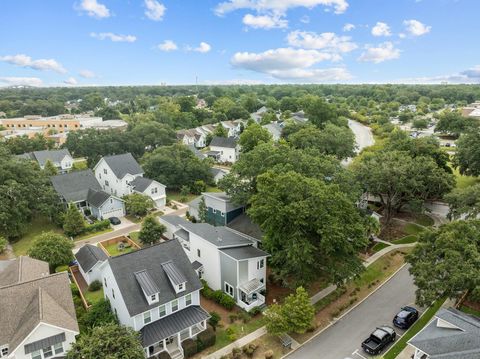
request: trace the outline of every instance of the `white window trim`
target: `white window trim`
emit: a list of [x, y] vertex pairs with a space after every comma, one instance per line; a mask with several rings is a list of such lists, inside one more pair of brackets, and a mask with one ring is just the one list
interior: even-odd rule
[[[144, 324], [148, 324], [152, 322], [152, 319], [150, 311], [148, 311], [143, 313], [143, 320]], [[148, 318], [148, 322], [147, 320]]]
[[[224, 289], [225, 293], [233, 298], [234, 298], [234, 289], [235, 291], [234, 287], [227, 282], [224, 282]], [[227, 286], [231, 288], [231, 290], [232, 294], [230, 294], [229, 289], [228, 291]]]

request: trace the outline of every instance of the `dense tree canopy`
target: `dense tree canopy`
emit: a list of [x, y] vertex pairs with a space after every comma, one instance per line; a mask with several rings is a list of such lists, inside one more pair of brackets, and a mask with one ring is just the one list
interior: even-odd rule
[[149, 215], [143, 220], [141, 230], [139, 234], [139, 240], [144, 244], [149, 245], [157, 243], [162, 239], [162, 234], [166, 231], [166, 227], [158, 221], [154, 215]]
[[32, 138], [28, 138], [28, 136], [24, 136], [12, 137], [5, 140], [5, 144], [6, 146], [12, 154], [17, 155], [29, 152], [51, 149], [54, 147], [54, 141], [50, 139], [47, 139], [44, 135], [36, 133]]
[[138, 193], [133, 193], [122, 197], [125, 202], [126, 213], [135, 216], [145, 216], [150, 210], [154, 208], [155, 204], [151, 198], [145, 195]]
[[242, 152], [248, 152], [252, 150], [256, 146], [260, 143], [265, 143], [271, 141], [272, 137], [270, 133], [264, 128], [258, 124], [254, 123], [247, 126], [247, 127], [240, 136], [239, 143], [241, 147]]
[[454, 111], [444, 111], [440, 117], [435, 127], [435, 132], [441, 132], [449, 134], [453, 136], [457, 137], [466, 132], [478, 126], [475, 120], [466, 118], [461, 115], [461, 113]]
[[56, 267], [69, 264], [74, 259], [72, 251], [74, 246], [73, 242], [62, 235], [54, 232], [45, 232], [35, 238], [33, 245], [28, 251], [28, 255], [33, 258], [44, 261], [49, 263], [50, 270], [54, 271]]
[[475, 130], [461, 136], [456, 143], [457, 147], [453, 162], [458, 169], [461, 174], [465, 175], [480, 176], [480, 130]]
[[456, 188], [450, 193], [445, 196], [445, 200], [449, 205], [450, 209], [449, 216], [452, 219], [460, 219], [464, 217], [471, 219], [475, 219], [480, 213], [480, 184], [476, 184], [463, 188]]

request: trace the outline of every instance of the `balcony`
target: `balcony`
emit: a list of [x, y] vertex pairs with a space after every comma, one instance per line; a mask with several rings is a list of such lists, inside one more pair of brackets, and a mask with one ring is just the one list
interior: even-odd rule
[[[247, 312], [256, 307], [259, 307], [265, 304], [265, 296], [259, 293], [253, 293], [249, 301], [247, 297], [247, 302], [242, 301], [244, 300], [239, 300], [238, 303], [240, 307], [247, 311]], [[256, 300], [255, 298], [254, 300], [255, 296], [256, 294]]]

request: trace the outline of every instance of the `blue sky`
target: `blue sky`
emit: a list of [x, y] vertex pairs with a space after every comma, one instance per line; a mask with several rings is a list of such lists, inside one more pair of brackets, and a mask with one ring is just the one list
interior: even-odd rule
[[203, 84], [254, 83], [437, 83], [446, 81], [450, 83], [480, 83], [480, 49], [478, 45], [480, 0], [472, 0], [1, 0], [0, 5], [0, 86], [24, 84], [44, 86], [192, 84], [197, 80]]

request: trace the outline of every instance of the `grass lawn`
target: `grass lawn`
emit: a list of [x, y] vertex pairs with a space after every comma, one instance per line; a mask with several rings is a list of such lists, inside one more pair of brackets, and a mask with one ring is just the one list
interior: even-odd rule
[[92, 292], [88, 290], [84, 293], [83, 293], [86, 299], [89, 304], [93, 304], [104, 298], [103, 288], [99, 289], [99, 290]]
[[460, 308], [460, 309], [462, 312], [476, 316], [480, 318], [480, 310], [478, 310], [468, 307], [464, 305], [463, 304]]
[[53, 231], [57, 233], [63, 234], [63, 230], [55, 225], [47, 218], [42, 216], [38, 216], [32, 220], [30, 224], [28, 225], [26, 233], [17, 241], [12, 244], [13, 250], [16, 256], [25, 255], [33, 244], [34, 238], [44, 232]]
[[415, 223], [426, 227], [433, 226], [434, 224], [434, 219], [429, 216], [425, 214], [419, 214], [415, 216]]
[[372, 248], [372, 251], [375, 252], [377, 252], [387, 247], [389, 247], [389, 245], [385, 243], [379, 242], [380, 243], [376, 243]]
[[460, 189], [472, 186], [473, 185], [479, 183], [479, 179], [478, 177], [461, 175], [458, 169], [453, 169], [453, 172], [456, 178], [456, 187]]
[[402, 238], [392, 241], [393, 244], [407, 244], [414, 243], [418, 241], [418, 237], [415, 235], [409, 235]]
[[82, 235], [78, 236], [74, 238], [74, 241], [77, 241], [87, 239], [95, 236], [113, 231], [113, 228], [107, 228], [107, 229], [95, 232]]
[[409, 223], [404, 226], [403, 231], [409, 235], [415, 235], [419, 233], [425, 229], [421, 226], [417, 224], [413, 223]]
[[[189, 194], [183, 198], [184, 196], [181, 195], [179, 191], [175, 191], [171, 190], [172, 191], [167, 190], [167, 200], [171, 200], [183, 203], [187, 203], [199, 196], [194, 194]], [[185, 201], [181, 201], [181, 199], [185, 199]]]
[[130, 232], [128, 236], [129, 236], [131, 240], [135, 242], [135, 243], [141, 247], [142, 245], [139, 239], [139, 236], [140, 232], [138, 231], [134, 231], [136, 232]]
[[109, 245], [104, 245], [104, 247], [112, 257], [132, 252], [135, 249], [132, 247], [126, 248], [123, 250], [122, 251], [118, 250], [118, 243], [113, 243]]
[[401, 351], [403, 351], [407, 345], [407, 342], [422, 329], [425, 327], [442, 305], [446, 299], [439, 299], [430, 307], [426, 310], [423, 314], [410, 328], [390, 349], [383, 357], [385, 359], [393, 359], [397, 357]]

